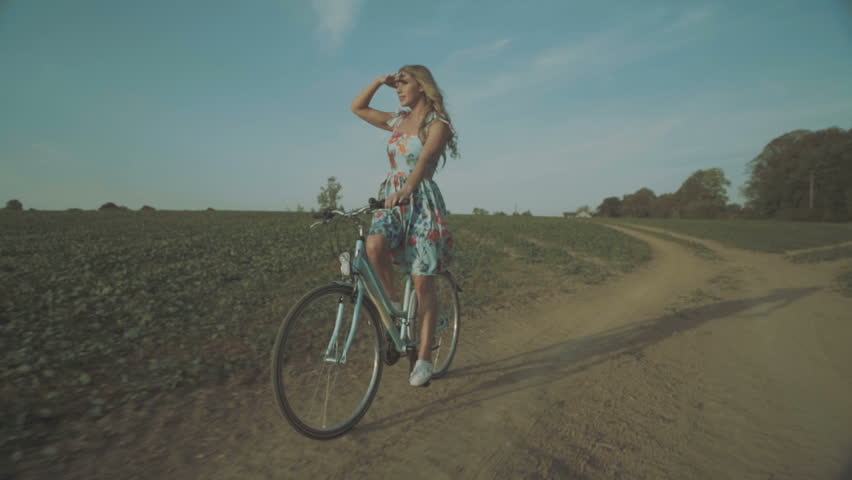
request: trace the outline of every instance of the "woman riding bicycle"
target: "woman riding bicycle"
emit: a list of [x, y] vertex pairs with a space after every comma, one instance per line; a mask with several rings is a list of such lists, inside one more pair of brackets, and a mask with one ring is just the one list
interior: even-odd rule
[[[437, 302], [434, 276], [445, 271], [452, 257], [453, 241], [447, 222], [448, 213], [438, 186], [432, 179], [441, 158], [446, 162], [447, 148], [454, 159], [458, 157], [456, 135], [443, 104], [443, 96], [429, 70], [422, 65], [406, 65], [395, 74], [380, 76], [364, 89], [351, 103], [352, 112], [373, 125], [392, 132], [387, 148], [391, 169], [381, 187], [379, 197], [384, 199], [385, 208], [375, 212], [367, 240], [367, 253], [391, 299], [399, 304], [399, 294], [395, 284], [392, 264], [397, 265], [402, 272], [412, 275], [418, 300], [422, 328], [418, 358], [408, 382], [419, 387], [430, 380], [432, 373], [431, 352], [436, 323]], [[379, 111], [369, 107], [370, 100], [382, 84], [396, 89], [402, 109], [395, 113]]]

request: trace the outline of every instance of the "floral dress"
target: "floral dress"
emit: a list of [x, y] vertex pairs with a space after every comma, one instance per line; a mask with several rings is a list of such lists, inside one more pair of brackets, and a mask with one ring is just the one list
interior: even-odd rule
[[[451, 262], [453, 250], [453, 239], [447, 223], [448, 213], [438, 186], [427, 173], [410, 198], [409, 204], [375, 211], [369, 233], [385, 235], [390, 244], [392, 261], [402, 272], [414, 275], [435, 275], [445, 271]], [[386, 123], [394, 129], [387, 148], [391, 169], [380, 188], [379, 198], [384, 199], [402, 188], [406, 180], [416, 166], [423, 147], [418, 136], [403, 133], [397, 130], [402, 120], [410, 112], [400, 111]], [[427, 125], [436, 119], [448, 123], [433, 112], [424, 119]]]

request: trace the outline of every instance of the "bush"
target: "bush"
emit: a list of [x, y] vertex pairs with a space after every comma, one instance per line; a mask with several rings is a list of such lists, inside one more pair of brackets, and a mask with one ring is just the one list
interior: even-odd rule
[[5, 209], [8, 210], [22, 211], [23, 209], [22, 203], [16, 199], [12, 199], [7, 202], [6, 205]]
[[121, 207], [117, 205], [112, 202], [108, 202], [99, 207], [99, 210], [104, 211], [130, 211], [130, 209], [126, 206], [122, 205]]
[[140, 211], [154, 211], [157, 210], [153, 207], [146, 205], [142, 207], [141, 207]]

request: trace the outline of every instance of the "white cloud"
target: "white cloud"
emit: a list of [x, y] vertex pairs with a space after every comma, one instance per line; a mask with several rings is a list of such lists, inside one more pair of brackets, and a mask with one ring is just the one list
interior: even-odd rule
[[457, 50], [449, 54], [448, 61], [478, 60], [495, 56], [504, 50], [508, 46], [511, 41], [511, 38], [503, 38], [488, 44]]
[[[543, 82], [567, 82], [580, 77], [598, 75], [660, 54], [673, 49], [683, 48], [696, 33], [698, 25], [709, 20], [714, 14], [708, 6], [684, 11], [680, 16], [664, 25], [659, 25], [661, 12], [653, 12], [644, 20], [637, 20], [612, 29], [588, 35], [578, 41], [563, 45], [543, 49], [527, 63], [504, 73], [493, 75], [485, 84], [455, 89], [460, 106], [465, 107], [485, 99], [502, 96], [516, 90], [535, 87]], [[636, 24], [644, 25], [640, 31]]]
[[537, 70], [566, 69], [572, 71], [577, 71], [587, 70], [591, 67], [597, 67], [607, 62], [613, 52], [622, 49], [625, 43], [624, 37], [626, 32], [622, 30], [613, 30], [588, 36], [576, 43], [545, 49], [535, 56], [532, 62], [533, 68]]
[[318, 35], [320, 39], [321, 46], [326, 49], [333, 51], [339, 49], [343, 44], [345, 36], [352, 30], [355, 25], [363, 0], [312, 0], [312, 4], [319, 17]]
[[714, 14], [713, 7], [709, 6], [695, 7], [685, 12], [674, 22], [663, 31], [667, 33], [693, 27], [708, 21]]

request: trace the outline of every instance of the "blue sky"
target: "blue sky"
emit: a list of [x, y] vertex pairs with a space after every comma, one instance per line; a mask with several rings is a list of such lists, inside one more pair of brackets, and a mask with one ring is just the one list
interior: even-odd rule
[[[459, 137], [460, 157], [435, 176], [451, 211], [468, 213], [475, 207], [549, 215], [649, 187], [658, 194], [673, 192], [695, 170], [720, 166], [732, 182], [731, 200], [742, 201], [737, 189], [747, 180], [745, 165], [773, 138], [793, 129], [852, 128], [852, 10], [848, 1], [630, 2], [589, 1], [479, 2], [449, 0], [427, 2], [314, 0], [294, 1], [149, 0], [144, 2], [6, 0], [0, 6], [0, 195], [36, 209], [96, 208], [108, 200], [135, 209], [147, 204], [162, 209], [274, 210], [315, 207], [317, 194], [329, 175], [343, 183], [343, 204], [353, 208], [374, 194], [388, 167], [384, 148], [388, 133], [362, 121], [348, 110], [353, 97], [374, 78], [413, 63], [429, 66], [443, 91]], [[374, 98], [373, 107], [390, 112], [398, 108], [394, 91], [383, 86]]]

